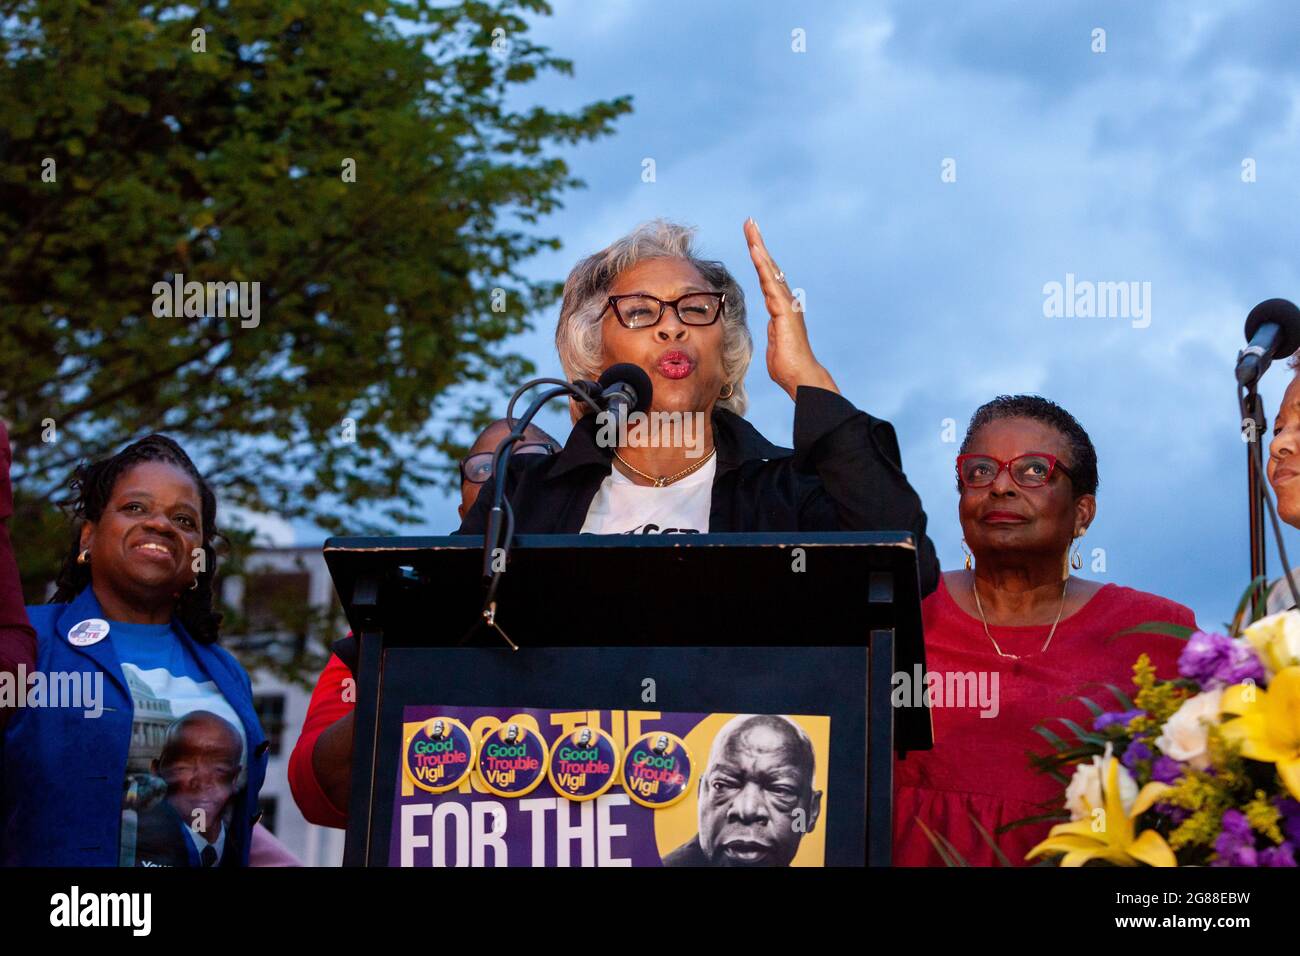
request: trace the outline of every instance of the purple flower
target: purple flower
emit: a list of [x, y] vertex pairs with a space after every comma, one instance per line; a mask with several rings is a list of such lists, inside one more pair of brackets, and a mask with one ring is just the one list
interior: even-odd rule
[[1159, 814], [1167, 818], [1172, 826], [1176, 826], [1180, 825], [1191, 815], [1191, 811], [1184, 808], [1161, 802], [1157, 802], [1153, 809]]
[[1101, 731], [1113, 725], [1125, 725], [1134, 718], [1145, 715], [1145, 711], [1137, 709], [1121, 712], [1107, 712], [1099, 715], [1094, 719], [1093, 730]]
[[1150, 760], [1154, 753], [1146, 744], [1139, 740], [1134, 740], [1128, 747], [1121, 758], [1121, 764], [1131, 771], [1136, 770], [1136, 765], [1140, 762]]
[[1171, 784], [1177, 781], [1183, 774], [1182, 764], [1172, 758], [1162, 755], [1153, 761], [1151, 771], [1152, 780], [1161, 783]]
[[1293, 868], [1297, 866], [1293, 848], [1291, 844], [1285, 842], [1279, 846], [1260, 851], [1258, 855], [1258, 862], [1260, 867], [1288, 867]]
[[1289, 842], [1295, 845], [1300, 845], [1300, 802], [1290, 797], [1283, 797], [1276, 802], [1276, 806], [1281, 815], [1280, 828]]
[[1212, 679], [1212, 686], [1229, 686], [1242, 683], [1249, 680], [1261, 686], [1267, 685], [1267, 673], [1253, 648], [1243, 641], [1233, 641], [1230, 659], [1215, 674]]
[[1204, 685], [1230, 654], [1231, 640], [1225, 636], [1210, 632], [1196, 631], [1190, 635], [1179, 657], [1178, 666], [1180, 675]]
[[1211, 866], [1222, 866], [1255, 867], [1259, 866], [1258, 855], [1254, 845], [1254, 836], [1245, 814], [1235, 809], [1230, 809], [1224, 812], [1222, 819], [1222, 830], [1215, 843], [1216, 857]]
[[1266, 672], [1254, 651], [1246, 641], [1237, 641], [1222, 635], [1198, 630], [1189, 637], [1178, 661], [1180, 675], [1194, 681], [1205, 689], [1231, 685], [1250, 679], [1262, 685], [1266, 682]]

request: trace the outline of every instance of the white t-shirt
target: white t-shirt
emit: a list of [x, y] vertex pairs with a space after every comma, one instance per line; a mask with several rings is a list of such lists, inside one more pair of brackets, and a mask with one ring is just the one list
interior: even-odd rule
[[712, 456], [707, 464], [691, 474], [670, 485], [661, 488], [637, 484], [614, 467], [603, 481], [589, 508], [581, 533], [605, 534], [704, 533], [708, 532], [713, 482], [716, 471], [716, 456]]

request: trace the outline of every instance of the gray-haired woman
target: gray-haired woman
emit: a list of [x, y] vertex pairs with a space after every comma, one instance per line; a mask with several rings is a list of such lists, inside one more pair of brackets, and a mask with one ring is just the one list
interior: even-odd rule
[[[893, 426], [862, 412], [841, 396], [833, 379], [812, 353], [804, 314], [751, 218], [743, 226], [768, 315], [767, 374], [796, 401], [793, 450], [772, 445], [741, 417], [746, 407], [745, 377], [753, 352], [742, 290], [724, 265], [696, 256], [692, 229], [662, 221], [650, 222], [576, 265], [567, 280], [555, 339], [561, 363], [569, 379], [595, 379], [609, 366], [630, 362], [644, 369], [654, 385], [650, 414], [615, 432], [591, 414], [579, 419], [560, 455], [512, 457], [507, 482], [518, 533], [665, 533], [872, 530], [909, 530], [917, 540], [923, 594], [937, 585], [938, 568], [920, 501], [904, 475]], [[485, 490], [458, 530], [482, 534], [493, 493]]]

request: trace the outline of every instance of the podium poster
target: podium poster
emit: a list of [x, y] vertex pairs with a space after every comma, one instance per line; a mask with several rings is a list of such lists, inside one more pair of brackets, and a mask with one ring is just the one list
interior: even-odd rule
[[380, 744], [398, 750], [388, 865], [405, 867], [676, 866], [822, 866], [826, 861], [831, 717], [815, 715], [553, 710], [540, 707], [404, 706], [401, 736]]

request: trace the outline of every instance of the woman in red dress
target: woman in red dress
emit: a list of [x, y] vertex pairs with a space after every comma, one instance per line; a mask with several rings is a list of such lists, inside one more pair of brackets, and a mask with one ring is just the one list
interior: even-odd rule
[[973, 821], [978, 821], [1013, 863], [1022, 864], [1027, 851], [1047, 836], [1051, 823], [1025, 825], [997, 834], [1003, 824], [1063, 809], [1063, 786], [1030, 767], [1028, 752], [1051, 752], [1033, 726], [1054, 716], [1065, 716], [1090, 729], [1092, 714], [1070, 695], [1084, 693], [1101, 703], [1114, 700], [1097, 682], [1108, 682], [1130, 692], [1133, 662], [1145, 651], [1161, 677], [1174, 677], [1182, 641], [1161, 635], [1133, 634], [1109, 640], [1120, 632], [1152, 619], [1194, 627], [1193, 612], [1177, 603], [1137, 590], [1071, 576], [1084, 563], [1077, 544], [1096, 515], [1096, 453], [1086, 432], [1066, 410], [1038, 396], [1002, 396], [981, 407], [973, 416], [958, 457], [959, 517], [969, 554], [966, 570], [944, 572], [939, 588], [922, 603], [928, 672], [944, 677], [939, 699], [932, 710], [935, 748], [906, 755], [895, 763], [894, 864], [908, 867], [945, 864], [920, 824], [945, 837], [970, 865], [996, 866], [1000, 861]]

